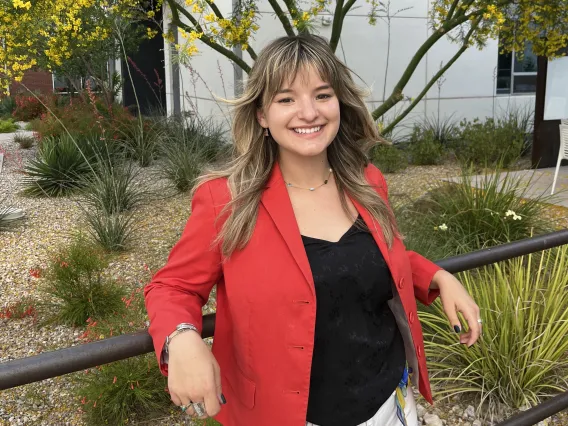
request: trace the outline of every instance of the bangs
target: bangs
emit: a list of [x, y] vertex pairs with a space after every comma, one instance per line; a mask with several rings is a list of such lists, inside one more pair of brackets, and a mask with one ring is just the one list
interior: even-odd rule
[[313, 46], [307, 45], [297, 40], [276, 51], [270, 56], [265, 70], [262, 99], [262, 105], [268, 105], [272, 100], [279, 90], [286, 86], [291, 85], [298, 75], [302, 75], [305, 70], [314, 70], [319, 76], [321, 80], [331, 85], [334, 90], [338, 88], [337, 79], [337, 73], [333, 71], [334, 58], [329, 57], [329, 53], [324, 50], [321, 51]]

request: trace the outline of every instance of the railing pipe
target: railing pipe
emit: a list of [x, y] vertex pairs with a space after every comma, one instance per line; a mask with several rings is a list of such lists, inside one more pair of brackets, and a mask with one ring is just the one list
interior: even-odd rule
[[568, 391], [549, 399], [538, 405], [533, 407], [526, 411], [520, 412], [497, 425], [498, 426], [530, 426], [535, 425], [539, 422], [544, 420], [551, 416], [568, 408]]

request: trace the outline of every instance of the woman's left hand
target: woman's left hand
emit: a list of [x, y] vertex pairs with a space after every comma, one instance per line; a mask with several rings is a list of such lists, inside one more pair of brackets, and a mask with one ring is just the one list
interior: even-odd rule
[[443, 308], [450, 322], [452, 327], [457, 333], [461, 333], [462, 327], [458, 317], [460, 311], [467, 321], [469, 326], [467, 332], [460, 335], [460, 342], [467, 345], [469, 347], [477, 341], [481, 334], [480, 309], [464, 287], [453, 275], [446, 271], [440, 269], [434, 276], [430, 288], [433, 289], [439, 289]]

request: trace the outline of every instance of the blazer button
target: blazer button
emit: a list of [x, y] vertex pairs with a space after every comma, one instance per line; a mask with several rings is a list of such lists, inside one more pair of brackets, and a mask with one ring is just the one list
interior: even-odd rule
[[404, 278], [400, 278], [399, 282], [398, 283], [398, 287], [399, 289], [403, 289], [404, 285]]
[[414, 312], [411, 311], [409, 314], [409, 323], [412, 325], [414, 322], [415, 317]]

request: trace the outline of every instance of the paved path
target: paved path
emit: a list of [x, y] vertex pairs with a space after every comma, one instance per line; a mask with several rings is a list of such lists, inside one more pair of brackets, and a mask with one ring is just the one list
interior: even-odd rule
[[[536, 198], [544, 195], [548, 196], [550, 193], [556, 168], [542, 168], [544, 169], [513, 171], [515, 172], [509, 172], [512, 177], [520, 177], [523, 183], [520, 188], [525, 198]], [[568, 208], [568, 166], [562, 166], [559, 170], [554, 196], [547, 202]], [[481, 181], [482, 175], [472, 176], [475, 186], [479, 187]], [[447, 180], [457, 182], [461, 178], [455, 177]], [[504, 172], [499, 176], [505, 176]]]

